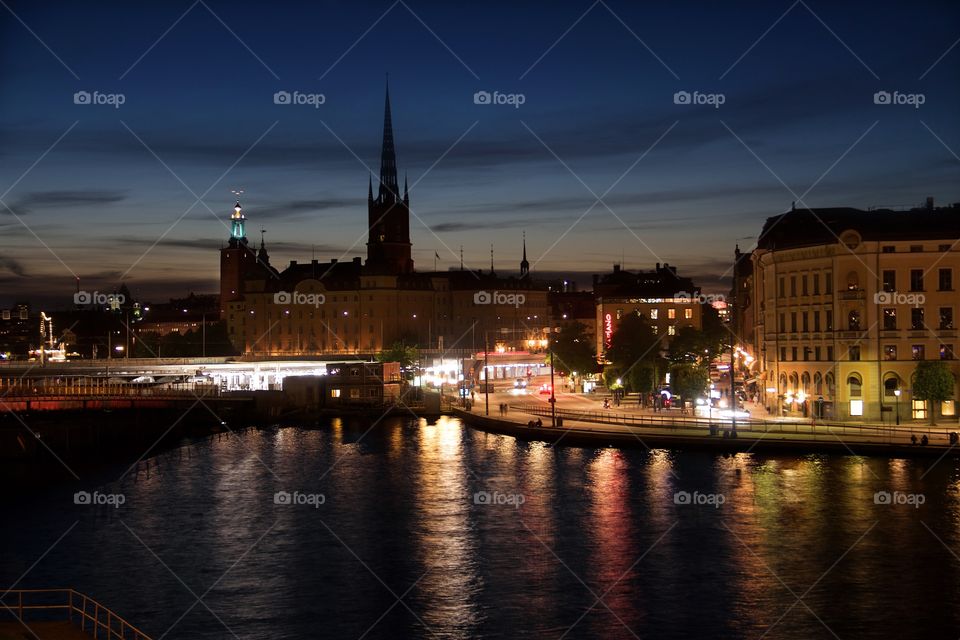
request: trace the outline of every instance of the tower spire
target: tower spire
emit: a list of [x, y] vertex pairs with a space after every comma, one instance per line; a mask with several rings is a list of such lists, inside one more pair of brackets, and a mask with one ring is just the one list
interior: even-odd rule
[[372, 173], [368, 175], [368, 202], [372, 202], [373, 198], [372, 187]]
[[398, 194], [399, 190], [398, 185], [395, 148], [392, 124], [388, 78], [385, 93], [385, 102], [383, 136], [381, 157], [380, 182], [378, 193], [378, 200], [382, 202], [386, 200], [395, 201], [399, 198]]
[[525, 229], [523, 232], [523, 249], [522, 260], [520, 264], [520, 272], [521, 278], [529, 274], [529, 263], [527, 259], [526, 247], [525, 240]]

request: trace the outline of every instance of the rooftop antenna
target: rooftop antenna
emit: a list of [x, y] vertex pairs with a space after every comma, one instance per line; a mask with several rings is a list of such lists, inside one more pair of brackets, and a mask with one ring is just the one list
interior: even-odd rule
[[464, 267], [463, 256], [463, 247], [464, 246], [460, 245], [460, 269], [462, 272]]
[[494, 248], [492, 243], [491, 246], [490, 250], [491, 264], [491, 275], [494, 274]]

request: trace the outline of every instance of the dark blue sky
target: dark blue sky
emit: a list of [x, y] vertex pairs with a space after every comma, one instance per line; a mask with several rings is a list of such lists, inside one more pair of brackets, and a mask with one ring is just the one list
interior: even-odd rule
[[[469, 266], [488, 268], [492, 242], [498, 270], [517, 269], [523, 228], [535, 272], [599, 272], [622, 260], [631, 270], [670, 261], [708, 290], [719, 286], [736, 242], [748, 249], [766, 217], [785, 211], [800, 196], [808, 206], [914, 205], [930, 194], [940, 202], [960, 201], [960, 95], [960, 7], [955, 3], [710, 2], [634, 3], [371, 3], [337, 2], [281, 3], [194, 2], [38, 3], [4, 1], [0, 9], [0, 193], [9, 210], [0, 206], [0, 305], [25, 297], [70, 303], [76, 274], [85, 289], [111, 289], [123, 278], [134, 293], [154, 299], [217, 288], [218, 255], [233, 202], [231, 189], [241, 188], [252, 241], [265, 226], [273, 263], [365, 255], [367, 168], [378, 169], [385, 73], [389, 72], [399, 168], [410, 176], [414, 257], [420, 269], [457, 265], [460, 244]], [[322, 106], [273, 104], [276, 91], [324, 94]], [[74, 104], [77, 91], [123, 94], [122, 106]], [[525, 96], [521, 107], [473, 103], [480, 90]], [[923, 94], [921, 106], [873, 103], [876, 91]], [[724, 95], [722, 106], [673, 103], [677, 91]]]

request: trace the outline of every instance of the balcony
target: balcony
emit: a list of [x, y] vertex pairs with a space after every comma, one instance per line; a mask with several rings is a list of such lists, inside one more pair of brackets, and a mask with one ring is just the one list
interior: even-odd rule
[[843, 290], [838, 293], [839, 300], [863, 300], [865, 297], [865, 290]]

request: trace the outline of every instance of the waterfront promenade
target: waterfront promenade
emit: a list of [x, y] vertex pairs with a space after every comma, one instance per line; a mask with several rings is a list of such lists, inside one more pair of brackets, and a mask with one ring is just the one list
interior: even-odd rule
[[515, 396], [500, 393], [491, 394], [489, 416], [483, 396], [479, 396], [469, 412], [460, 406], [451, 410], [472, 427], [513, 435], [520, 438], [562, 443], [598, 446], [681, 447], [709, 448], [726, 451], [789, 450], [804, 452], [828, 452], [852, 454], [945, 456], [960, 454], [956, 433], [960, 433], [957, 423], [931, 425], [915, 423], [897, 425], [886, 424], [815, 422], [810, 419], [785, 419], [737, 418], [735, 425], [731, 418], [682, 416], [678, 410], [656, 412], [626, 405], [606, 410], [593, 399], [585, 401], [582, 396], [558, 396], [556, 415], [557, 425], [553, 427], [553, 413], [547, 399], [533, 396]]

